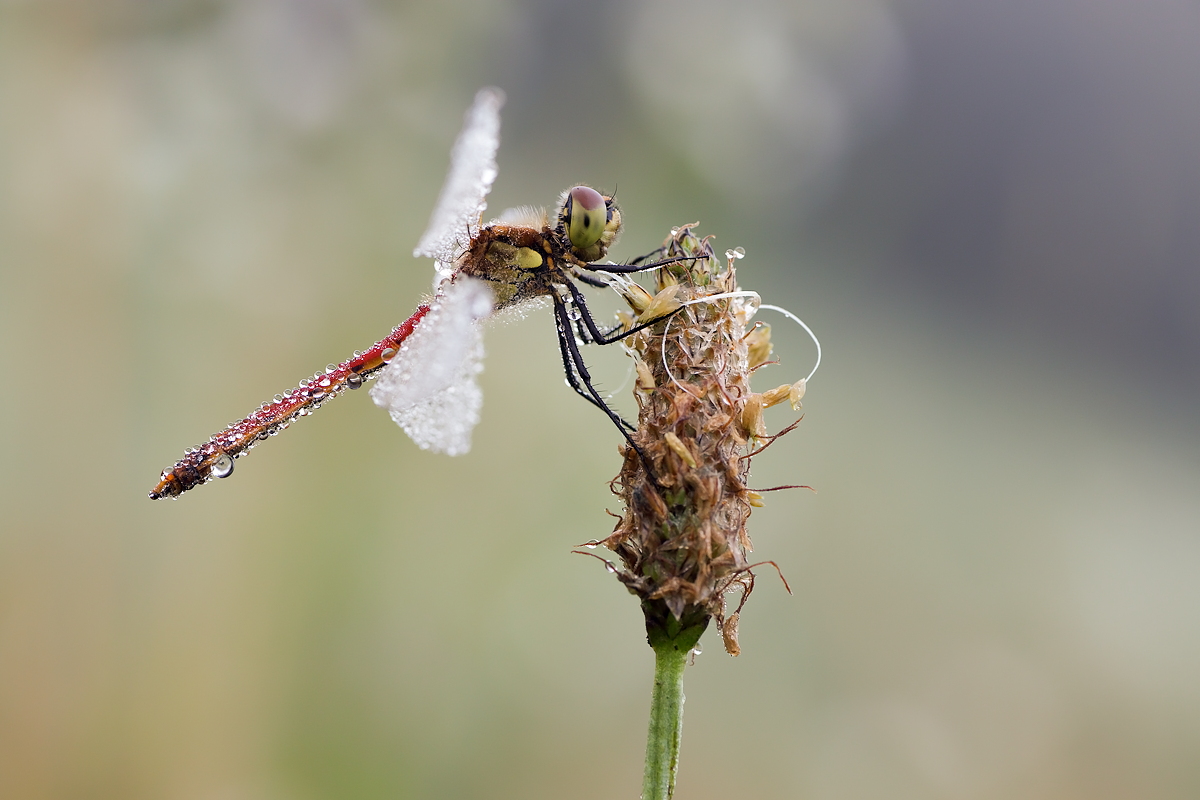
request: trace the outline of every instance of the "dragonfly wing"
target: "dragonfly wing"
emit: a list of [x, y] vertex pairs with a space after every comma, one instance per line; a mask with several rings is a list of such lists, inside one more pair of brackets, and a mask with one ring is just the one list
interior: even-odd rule
[[452, 150], [450, 169], [428, 226], [413, 254], [435, 258], [439, 272], [444, 276], [458, 257], [466, 248], [470, 240], [469, 226], [478, 222], [486, 206], [486, 198], [497, 175], [495, 156], [499, 145], [500, 110], [505, 98], [501, 89], [485, 88], [478, 93], [472, 106], [465, 115], [464, 126]]
[[419, 447], [454, 456], [469, 451], [471, 433], [479, 418], [482, 396], [476, 377], [482, 370], [483, 348], [479, 322], [491, 314], [494, 303], [492, 291], [484, 281], [460, 277], [445, 286], [428, 313], [381, 373], [370, 393], [374, 403], [388, 410], [392, 418]]

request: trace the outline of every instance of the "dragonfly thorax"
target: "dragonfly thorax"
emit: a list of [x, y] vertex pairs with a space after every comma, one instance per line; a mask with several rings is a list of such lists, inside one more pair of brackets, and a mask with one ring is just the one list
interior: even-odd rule
[[[577, 186], [563, 193], [554, 227], [498, 222], [483, 228], [473, 237], [467, 250], [457, 261], [458, 273], [488, 282], [493, 292], [497, 309], [551, 294], [554, 286], [567, 280], [564, 269], [591, 264], [604, 257], [620, 232], [622, 215], [613, 200], [586, 186]], [[517, 218], [501, 217], [517, 223]]]
[[467, 251], [458, 261], [458, 274], [486, 281], [493, 292], [497, 309], [546, 295], [550, 292], [557, 261], [563, 254], [563, 249], [556, 236], [549, 228], [538, 229], [513, 225], [496, 224], [485, 227], [473, 238]]

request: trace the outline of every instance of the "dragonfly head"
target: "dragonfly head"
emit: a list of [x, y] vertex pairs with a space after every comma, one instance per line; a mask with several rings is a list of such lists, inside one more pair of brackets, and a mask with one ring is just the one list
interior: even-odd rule
[[616, 240], [621, 228], [621, 213], [612, 197], [602, 195], [592, 188], [580, 185], [567, 190], [561, 198], [558, 217], [558, 232], [564, 242], [571, 246], [572, 254], [586, 263], [594, 262], [605, 256], [609, 248]]

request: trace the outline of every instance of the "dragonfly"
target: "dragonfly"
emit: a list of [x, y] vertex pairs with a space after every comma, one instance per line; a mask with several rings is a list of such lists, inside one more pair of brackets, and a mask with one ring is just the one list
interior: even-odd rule
[[547, 298], [551, 303], [564, 370], [569, 386], [609, 417], [636, 451], [631, 425], [612, 410], [595, 387], [580, 350], [580, 343], [612, 344], [662, 319], [666, 314], [605, 330], [595, 321], [578, 284], [608, 288], [614, 276], [649, 270], [684, 259], [653, 260], [650, 254], [621, 265], [603, 260], [622, 229], [622, 215], [614, 199], [582, 184], [564, 191], [553, 214], [529, 208], [508, 211], [486, 226], [481, 225], [486, 198], [498, 173], [496, 162], [503, 92], [491, 87], [478, 92], [451, 152], [451, 166], [428, 225], [413, 254], [435, 260], [434, 292], [408, 318], [370, 348], [320, 372], [194, 447], [166, 471], [149, 494], [151, 499], [174, 498], [195, 487], [232, 474], [235, 460], [335, 397], [378, 377], [369, 394], [421, 448], [453, 455], [466, 453], [483, 401], [476, 377], [482, 368], [483, 349], [480, 322], [500, 310]]

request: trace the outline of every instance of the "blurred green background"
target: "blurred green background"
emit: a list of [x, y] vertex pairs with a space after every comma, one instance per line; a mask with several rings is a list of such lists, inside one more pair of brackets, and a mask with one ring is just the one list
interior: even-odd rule
[[[671, 226], [698, 220], [722, 247], [745, 246], [741, 282], [801, 315], [822, 335], [827, 361], [810, 384], [801, 428], [755, 462], [754, 484], [809, 483], [820, 492], [775, 493], [750, 522], [758, 556], [779, 562], [796, 594], [765, 572], [742, 618], [742, 657], [729, 659], [712, 636], [689, 673], [680, 798], [1186, 798], [1200, 796], [1200, 85], [1200, 6], [1180, 0], [894, 0], [404, 3], [363, 0], [0, 0], [0, 360], [7, 376], [0, 409], [0, 797], [247, 799], [636, 797], [653, 663], [634, 599], [574, 545], [610, 532], [619, 435], [564, 385], [547, 311], [489, 330], [484, 413], [471, 454], [455, 459], [419, 452], [363, 393], [346, 397], [239, 462], [236, 476], [163, 503], [145, 498], [161, 470], [224, 424], [389, 331], [429, 288], [431, 266], [409, 255], [435, 201], [464, 109], [482, 84], [506, 89], [499, 178], [489, 208], [548, 203], [575, 181], [618, 190], [628, 226], [614, 256], [627, 259], [656, 247]], [[802, 332], [779, 322], [768, 387], [805, 375], [814, 355]], [[602, 383], [615, 390], [627, 372], [620, 352], [589, 354]]]

